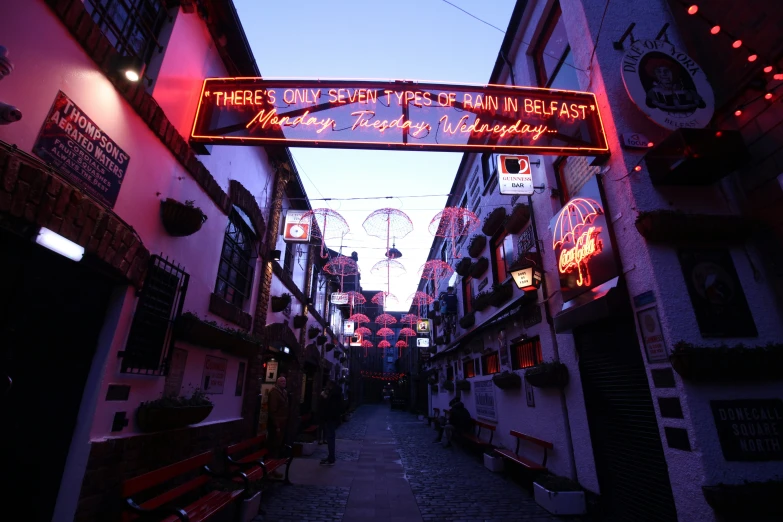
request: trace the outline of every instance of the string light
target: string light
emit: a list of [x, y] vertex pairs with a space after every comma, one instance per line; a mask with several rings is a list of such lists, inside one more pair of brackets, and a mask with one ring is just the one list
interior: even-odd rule
[[742, 44], [742, 40], [738, 39], [732, 43], [732, 47], [736, 49], [738, 49]]
[[741, 109], [737, 109], [734, 113], [734, 115], [738, 117], [741, 116], [743, 111]]
[[764, 73], [768, 73], [772, 72], [773, 68], [772, 66], [767, 66], [763, 69]]
[[642, 169], [641, 165], [636, 165], [633, 170], [637, 172], [640, 172]]
[[716, 35], [719, 33], [721, 29], [719, 25], [714, 25], [710, 30], [711, 34]]
[[773, 97], [772, 93], [769, 92], [765, 94], [764, 98], [768, 100], [769, 100]]
[[694, 4], [689, 7], [687, 12], [688, 12], [689, 15], [693, 15], [697, 13], [699, 9], [697, 5]]
[[752, 54], [746, 59], [750, 62], [753, 62], [757, 60], [758, 57], [757, 54]]

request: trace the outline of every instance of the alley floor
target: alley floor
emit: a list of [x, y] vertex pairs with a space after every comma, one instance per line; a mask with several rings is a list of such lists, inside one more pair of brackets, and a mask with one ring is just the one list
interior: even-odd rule
[[319, 466], [319, 461], [327, 455], [326, 446], [319, 446], [313, 455], [294, 459], [290, 474], [292, 485], [276, 484], [262, 495], [261, 513], [253, 522], [496, 522], [554, 522], [560, 520], [536, 504], [530, 493], [516, 483], [486, 469], [479, 460], [457, 446], [446, 448], [432, 443], [436, 435], [434, 429], [410, 413], [390, 410], [388, 405], [367, 405], [359, 408], [349, 421], [340, 426], [337, 432], [336, 453], [337, 464], [332, 467]]

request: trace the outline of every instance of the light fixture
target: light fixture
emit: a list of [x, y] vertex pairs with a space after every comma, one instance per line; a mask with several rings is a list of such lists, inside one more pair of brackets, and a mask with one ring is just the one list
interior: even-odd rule
[[74, 261], [80, 261], [84, 254], [84, 248], [60, 235], [42, 226], [36, 238], [36, 243]]
[[687, 11], [689, 15], [693, 15], [697, 13], [699, 9], [697, 5], [694, 4], [689, 7]]
[[636, 165], [633, 170], [637, 172], [640, 172], [642, 169], [643, 168], [639, 165]]
[[290, 353], [290, 348], [286, 346], [282, 348], [283, 353], [288, 354]]
[[127, 80], [134, 83], [139, 81], [144, 75], [145, 65], [140, 58], [133, 56], [121, 56], [117, 58], [115, 68]]
[[711, 34], [715, 35], [719, 33], [721, 28], [720, 27], [719, 25], [714, 25], [710, 30]]
[[537, 290], [540, 286], [543, 275], [541, 270], [533, 265], [532, 265], [516, 270], [512, 270], [511, 275], [518, 287], [519, 288], [526, 292]]
[[752, 54], [746, 59], [750, 62], [754, 62], [758, 58], [757, 54]]
[[742, 41], [739, 39], [732, 43], [732, 47], [736, 49], [740, 47], [742, 45]]
[[772, 98], [773, 96], [774, 95], [770, 92], [769, 92], [765, 94], [764, 98], [768, 100]]
[[734, 113], [734, 115], [738, 117], [742, 115], [742, 111], [741, 109], [737, 109]]
[[280, 261], [281, 257], [281, 251], [279, 250], [272, 250], [270, 254], [271, 258], [271, 260], [276, 261]]
[[773, 79], [778, 80], [783, 80], [783, 73], [778, 73], [773, 76]]
[[773, 67], [768, 65], [763, 69], [764, 73], [768, 73], [772, 72], [773, 68]]

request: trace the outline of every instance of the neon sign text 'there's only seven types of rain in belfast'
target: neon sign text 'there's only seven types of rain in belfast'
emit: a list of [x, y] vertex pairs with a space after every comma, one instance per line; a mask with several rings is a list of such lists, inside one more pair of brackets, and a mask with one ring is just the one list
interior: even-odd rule
[[257, 78], [211, 78], [204, 81], [191, 139], [195, 143], [304, 146], [416, 150], [522, 152], [564, 155], [600, 155], [608, 152], [605, 134], [595, 96], [591, 93], [493, 85], [448, 85], [393, 81], [304, 80], [269, 80]]

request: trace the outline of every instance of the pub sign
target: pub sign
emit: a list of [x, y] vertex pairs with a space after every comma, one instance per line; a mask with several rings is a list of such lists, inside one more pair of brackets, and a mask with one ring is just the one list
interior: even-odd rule
[[783, 460], [783, 399], [744, 399], [742, 400], [715, 400], [710, 403], [724, 458], [728, 461], [764, 461]]

